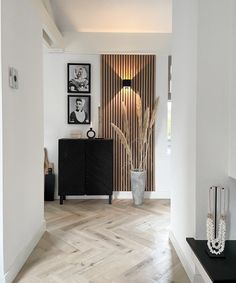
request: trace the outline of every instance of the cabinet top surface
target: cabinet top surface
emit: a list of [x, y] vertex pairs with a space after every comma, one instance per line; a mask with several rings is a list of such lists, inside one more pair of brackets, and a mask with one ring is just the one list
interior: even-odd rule
[[87, 139], [89, 138], [62, 138], [58, 140], [70, 140], [77, 141], [75, 140], [86, 141], [113, 141], [113, 139], [101, 138]]
[[236, 270], [235, 266], [236, 258], [236, 240], [226, 241], [225, 248], [224, 252], [225, 258], [210, 258], [207, 253], [207, 245], [206, 241], [202, 240], [196, 240], [192, 238], [186, 238], [187, 242], [205, 270], [210, 278], [211, 278], [212, 282], [236, 282]]

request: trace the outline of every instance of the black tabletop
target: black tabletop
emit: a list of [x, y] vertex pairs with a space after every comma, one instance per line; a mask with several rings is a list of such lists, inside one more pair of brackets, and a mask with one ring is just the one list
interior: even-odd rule
[[58, 140], [78, 140], [93, 141], [98, 141], [100, 140], [109, 141], [114, 139], [102, 138], [73, 138], [69, 137], [71, 138], [61, 138]]
[[236, 241], [226, 241], [224, 253], [225, 258], [214, 258], [210, 257], [207, 253], [207, 242], [203, 240], [196, 240], [192, 238], [185, 238], [196, 256], [208, 275], [213, 282], [236, 282]]

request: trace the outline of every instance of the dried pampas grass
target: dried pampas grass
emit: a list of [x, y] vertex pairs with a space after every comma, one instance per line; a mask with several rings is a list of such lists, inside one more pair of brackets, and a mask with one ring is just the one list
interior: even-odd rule
[[147, 132], [149, 127], [149, 123], [150, 113], [149, 107], [148, 107], [145, 112], [144, 117], [143, 125], [142, 136], [142, 142], [143, 144], [147, 142]]
[[143, 162], [144, 148], [146, 143], [147, 143], [148, 130], [149, 126], [150, 112], [149, 106], [145, 111], [144, 116], [142, 129], [140, 143], [141, 143], [140, 147], [139, 162], [139, 167], [138, 165], [139, 170], [141, 170], [143, 166]]
[[[138, 118], [138, 121], [140, 122], [142, 121], [142, 103], [140, 95], [137, 93], [136, 96], [136, 114]], [[142, 124], [141, 122], [140, 125], [141, 124]]]
[[122, 111], [124, 119], [124, 129], [128, 145], [130, 142], [130, 132], [128, 120], [127, 109], [124, 102], [122, 100]]
[[136, 95], [136, 113], [138, 120], [138, 154], [140, 158], [137, 160], [141, 160], [138, 162], [142, 162], [142, 115], [143, 117], [142, 110], [142, 103], [141, 98], [138, 92]]
[[154, 125], [156, 117], [158, 107], [159, 103], [159, 97], [157, 97], [154, 104], [154, 108], [153, 108], [150, 120], [147, 137], [146, 147], [144, 151], [143, 166], [144, 169], [148, 168], [147, 167], [147, 161], [148, 151], [150, 144], [152, 129]]
[[[155, 101], [153, 109], [150, 118], [150, 111], [149, 107], [145, 110], [144, 117], [142, 111], [142, 103], [140, 95], [136, 93], [136, 113], [138, 120], [138, 168], [136, 169], [142, 170], [146, 170], [147, 164], [147, 159], [148, 151], [150, 144], [151, 136], [156, 117], [159, 101], [159, 96]], [[124, 102], [122, 102], [122, 112], [124, 119], [124, 134], [121, 129], [111, 122], [111, 125], [117, 134], [121, 142], [125, 148], [127, 153], [132, 170], [134, 169], [132, 155], [132, 148], [131, 146], [132, 142], [130, 138], [130, 132], [128, 120], [127, 110], [126, 106]]]
[[132, 160], [132, 153], [129, 145], [125, 136], [119, 127], [118, 128], [115, 124], [111, 123], [112, 128], [113, 127], [121, 142], [125, 148], [128, 156], [129, 157], [129, 161], [131, 165], [131, 169], [135, 169], [134, 168]]
[[152, 128], [155, 122], [156, 116], [157, 111], [159, 103], [159, 97], [157, 97], [155, 101], [154, 106], [151, 117], [150, 122], [150, 126], [148, 127]]

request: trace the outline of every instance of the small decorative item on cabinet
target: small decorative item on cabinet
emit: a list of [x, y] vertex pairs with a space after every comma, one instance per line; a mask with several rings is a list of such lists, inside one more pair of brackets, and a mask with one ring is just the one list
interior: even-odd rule
[[96, 137], [96, 133], [92, 128], [91, 126], [89, 131], [87, 131], [87, 137], [90, 139], [94, 139]]
[[70, 137], [73, 138], [77, 139], [82, 138], [82, 132], [79, 130], [73, 130], [72, 132], [71, 130]]
[[102, 110], [100, 106], [98, 108], [98, 138], [101, 138], [102, 136]]

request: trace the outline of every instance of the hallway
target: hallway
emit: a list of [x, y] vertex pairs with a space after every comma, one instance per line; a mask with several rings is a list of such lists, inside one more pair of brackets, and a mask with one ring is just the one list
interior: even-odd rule
[[45, 215], [47, 223], [47, 231], [33, 252], [14, 282], [19, 283], [60, 283], [64, 282], [69, 283], [75, 282], [84, 283], [165, 283], [169, 282], [182, 283], [189, 283], [188, 278], [168, 238], [169, 214], [169, 201], [163, 200], [146, 200], [144, 205], [140, 207], [134, 207], [130, 200], [114, 200], [113, 205], [108, 205], [106, 200], [70, 200], [60, 207], [57, 201], [45, 204]]

